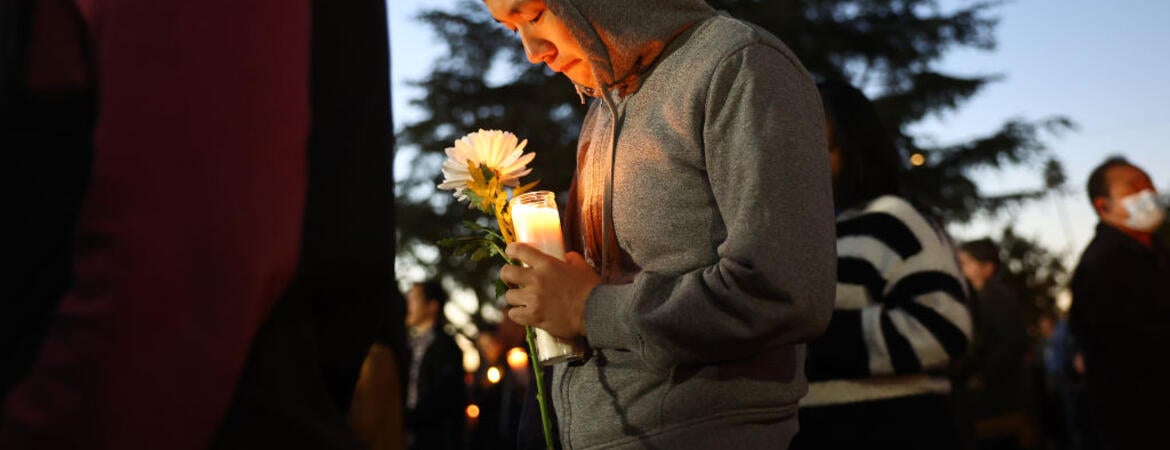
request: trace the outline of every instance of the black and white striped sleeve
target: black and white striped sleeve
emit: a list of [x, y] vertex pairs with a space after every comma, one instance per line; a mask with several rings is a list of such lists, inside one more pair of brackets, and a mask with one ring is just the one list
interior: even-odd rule
[[809, 347], [808, 372], [811, 381], [916, 373], [945, 367], [950, 360], [963, 354], [972, 335], [972, 321], [966, 302], [968, 294], [951, 245], [925, 218], [906, 202], [896, 197], [883, 197], [874, 201], [863, 211], [843, 214], [838, 223], [838, 277], [835, 309], [827, 332]]

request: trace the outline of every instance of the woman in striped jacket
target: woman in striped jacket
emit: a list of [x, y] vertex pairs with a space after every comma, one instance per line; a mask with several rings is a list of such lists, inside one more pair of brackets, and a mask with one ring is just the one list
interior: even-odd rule
[[809, 394], [801, 401], [800, 432], [793, 443], [792, 449], [853, 448], [949, 449], [958, 447], [958, 435], [947, 398], [952, 386], [943, 371], [956, 358], [963, 356], [972, 333], [972, 320], [966, 304], [968, 293], [950, 241], [944, 231], [899, 194], [903, 159], [885, 133], [871, 104], [860, 91], [844, 83], [825, 83], [819, 86], [826, 112], [837, 217], [838, 278], [835, 308], [827, 333], [809, 346], [806, 371], [810, 382]]

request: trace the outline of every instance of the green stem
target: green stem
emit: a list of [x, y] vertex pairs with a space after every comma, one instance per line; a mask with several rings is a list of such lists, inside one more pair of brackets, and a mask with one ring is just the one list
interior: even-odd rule
[[547, 404], [543, 375], [543, 369], [538, 360], [536, 349], [534, 328], [530, 326], [525, 326], [525, 335], [529, 351], [530, 363], [532, 364], [537, 391], [537, 398], [541, 415], [541, 419], [546, 446], [548, 450], [554, 450], [552, 431], [552, 426]]

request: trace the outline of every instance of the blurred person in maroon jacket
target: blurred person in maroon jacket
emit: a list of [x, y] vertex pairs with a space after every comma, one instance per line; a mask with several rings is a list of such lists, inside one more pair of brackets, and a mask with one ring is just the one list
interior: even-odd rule
[[387, 36], [384, 1], [222, 0], [171, 2], [136, 0], [13, 0], [0, 4], [0, 175], [6, 223], [1, 254], [16, 266], [0, 275], [0, 343], [1, 449], [361, 448], [344, 423], [358, 371], [393, 295], [393, 213]]

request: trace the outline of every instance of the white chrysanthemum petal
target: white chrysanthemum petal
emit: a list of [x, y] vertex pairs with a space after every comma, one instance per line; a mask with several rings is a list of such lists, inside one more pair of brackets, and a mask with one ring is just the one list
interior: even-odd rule
[[528, 140], [521, 141], [513, 133], [496, 130], [485, 130], [481, 129], [456, 140], [453, 146], [445, 149], [446, 158], [441, 167], [444, 179], [438, 188], [444, 190], [453, 190], [456, 198], [462, 201], [468, 199], [464, 193], [471, 176], [468, 168], [469, 164], [473, 167], [486, 166], [499, 174], [501, 184], [509, 186], [518, 186], [520, 178], [531, 172], [527, 165], [535, 158], [535, 153], [523, 153]]
[[[442, 184], [448, 184], [446, 183], [457, 181], [465, 183], [471, 177], [467, 176], [462, 176], [458, 174], [449, 173], [444, 171], [444, 180]], [[442, 189], [446, 189], [447, 188], [439, 187]]]
[[489, 152], [488, 156], [484, 162], [490, 166], [488, 167], [498, 167], [504, 153], [503, 147], [507, 137], [502, 133], [495, 133], [490, 136], [488, 148]]
[[524, 154], [519, 156], [509, 167], [519, 167], [521, 168], [527, 166], [534, 158], [536, 154], [534, 152], [532, 153]]
[[439, 189], [444, 190], [449, 190], [461, 187], [466, 184], [466, 180], [450, 180], [442, 183], [438, 186]]
[[531, 167], [521, 172], [505, 178], [505, 180], [502, 184], [507, 185], [505, 186], [515, 187], [519, 185], [519, 179], [524, 176], [531, 172]]

